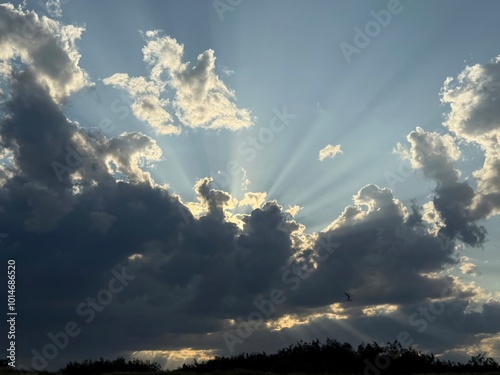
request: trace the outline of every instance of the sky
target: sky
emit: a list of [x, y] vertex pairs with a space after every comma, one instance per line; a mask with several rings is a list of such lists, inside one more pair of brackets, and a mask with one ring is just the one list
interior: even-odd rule
[[9, 336], [1, 339], [16, 367], [55, 370], [74, 360], [123, 357], [157, 361], [167, 370], [192, 361], [247, 352], [274, 352], [297, 341], [330, 338], [355, 345], [398, 341], [446, 359], [465, 361], [481, 351], [500, 362], [500, 284], [498, 280], [500, 241], [500, 30], [498, 1], [355, 1], [229, 0], [109, 1], [92, 4], [79, 0], [41, 0], [27, 3], [17, 2], [0, 4], [0, 258], [10, 277], [13, 293], [2, 287]]

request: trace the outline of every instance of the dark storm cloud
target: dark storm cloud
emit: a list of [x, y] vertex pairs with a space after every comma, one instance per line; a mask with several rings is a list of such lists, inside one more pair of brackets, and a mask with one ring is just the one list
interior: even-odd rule
[[[198, 192], [210, 208], [209, 214], [196, 220], [178, 200], [161, 188], [152, 186], [137, 166], [136, 153], [147, 158], [156, 153], [155, 144], [148, 137], [138, 134], [125, 134], [109, 140], [98, 134], [86, 133], [63, 116], [59, 107], [43, 87], [39, 85], [28, 68], [23, 72], [13, 75], [10, 98], [4, 109], [7, 115], [1, 126], [2, 147], [12, 151], [18, 173], [3, 185], [0, 192], [1, 228], [11, 235], [12, 241], [6, 243], [3, 256], [15, 256], [27, 273], [19, 278], [18, 293], [33, 296], [19, 302], [19, 309], [26, 312], [27, 323], [19, 334], [19, 355], [29, 361], [32, 348], [39, 351], [49, 342], [46, 334], [62, 331], [67, 321], [79, 321], [83, 331], [77, 340], [92, 342], [92, 356], [116, 350], [138, 350], [139, 337], [154, 339], [169, 333], [207, 332], [220, 329], [225, 322], [214, 317], [232, 316], [234, 309], [247, 307], [259, 292], [265, 291], [272, 277], [291, 254], [290, 237], [281, 229], [282, 209], [272, 202], [246, 217], [243, 232], [234, 224], [224, 221], [222, 207], [229, 197], [226, 193], [210, 189], [208, 179], [199, 184]], [[86, 327], [87, 309], [76, 309], [89, 298], [94, 298], [112, 277], [111, 270], [123, 267], [138, 280], [114, 298], [114, 304], [101, 311], [95, 311], [96, 319]], [[118, 169], [129, 178], [129, 183], [115, 181], [106, 163], [111, 157]], [[78, 345], [66, 350], [64, 358], [71, 353], [76, 356]], [[121, 332], [131, 332], [120, 341]]]
[[[3, 150], [7, 149], [13, 153], [15, 163], [13, 167], [18, 173], [3, 186], [2, 193], [9, 209], [16, 200], [14, 196], [25, 201], [15, 210], [19, 213], [14, 216], [24, 220], [21, 225], [36, 230], [42, 231], [51, 229], [57, 220], [70, 210], [72, 202], [65, 191], [71, 187], [69, 174], [62, 175], [60, 182], [51, 164], [58, 160], [64, 160], [68, 153], [66, 147], [73, 149], [79, 149], [70, 138], [75, 131], [75, 126], [67, 121], [60, 111], [58, 107], [40, 86], [34, 82], [35, 77], [30, 71], [26, 71], [12, 76], [11, 100], [6, 103], [5, 109], [8, 114], [1, 125], [0, 132]], [[30, 204], [32, 208], [26, 217], [21, 217], [23, 212]]]
[[438, 272], [447, 265], [455, 263], [453, 256], [453, 242], [432, 235], [426, 232], [423, 227], [408, 224], [406, 208], [394, 197], [389, 189], [381, 189], [374, 185], [367, 185], [354, 197], [355, 205], [347, 207], [341, 215], [319, 237], [314, 249], [320, 259], [326, 255], [320, 244], [328, 239], [335, 242], [338, 246], [326, 260], [318, 260], [318, 268], [305, 283], [305, 287], [298, 290], [294, 299], [294, 303], [320, 306], [344, 300], [343, 292], [348, 291], [356, 297], [353, 305], [365, 306], [375, 304], [393, 303], [406, 304], [436, 295], [439, 288], [439, 280], [432, 280], [420, 274], [425, 273]]

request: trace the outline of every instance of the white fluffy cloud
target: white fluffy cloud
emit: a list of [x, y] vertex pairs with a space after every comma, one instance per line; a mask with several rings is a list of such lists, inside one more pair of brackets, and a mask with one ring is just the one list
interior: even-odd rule
[[472, 208], [475, 218], [483, 218], [500, 213], [500, 108], [499, 104], [500, 98], [500, 55], [489, 63], [482, 65], [467, 66], [459, 75], [456, 80], [450, 77], [445, 82], [441, 94], [441, 101], [450, 106], [451, 110], [444, 124], [459, 137], [469, 142], [473, 142], [481, 147], [485, 155], [485, 160], [482, 168], [475, 171], [473, 175], [477, 181], [477, 189]]
[[[59, 22], [46, 17], [39, 17], [36, 13], [17, 8], [10, 4], [1, 4], [0, 9], [0, 62], [10, 61], [14, 59], [18, 59], [32, 70], [36, 77], [37, 81], [47, 87], [50, 94], [55, 101], [59, 102], [73, 92], [89, 84], [86, 73], [78, 66], [80, 55], [75, 44], [85, 29], [71, 25], [63, 25]], [[0, 68], [1, 72], [5, 74], [6, 70]]]
[[[144, 34], [147, 43], [143, 49], [144, 60], [152, 70], [148, 78], [140, 77], [132, 78], [125, 74], [116, 74], [102, 81], [106, 84], [126, 89], [134, 101], [132, 108], [135, 115], [140, 119], [150, 124], [158, 133], [167, 134], [180, 134], [180, 127], [173, 125], [173, 117], [169, 111], [173, 111], [182, 125], [194, 128], [199, 127], [215, 129], [222, 128], [233, 130], [249, 127], [253, 124], [250, 111], [246, 109], [239, 109], [234, 102], [236, 94], [224, 84], [215, 72], [215, 56], [213, 50], [208, 50], [199, 55], [195, 66], [191, 67], [189, 62], [183, 63], [184, 46], [169, 36], [162, 36], [159, 31], [149, 31]], [[174, 99], [170, 101], [160, 97], [167, 92], [167, 87], [174, 92]]]
[[131, 108], [135, 116], [139, 119], [148, 123], [159, 134], [179, 134], [181, 129], [173, 124], [173, 118], [164, 108], [170, 104], [168, 100], [159, 98], [163, 87], [158, 81], [148, 80], [143, 77], [130, 77], [124, 73], [119, 73], [103, 80], [103, 84], [110, 85], [124, 89], [129, 93], [133, 100]]
[[422, 169], [426, 177], [434, 179], [441, 184], [449, 184], [455, 182], [461, 173], [454, 167], [454, 162], [458, 160], [460, 156], [460, 151], [452, 137], [449, 134], [441, 135], [435, 132], [427, 132], [418, 126], [416, 130], [409, 133], [407, 139], [411, 146], [410, 150], [404, 150], [402, 146], [398, 144], [397, 149], [403, 157], [409, 159], [413, 168]]
[[110, 173], [113, 173], [110, 164], [113, 163], [116, 168], [116, 172], [123, 173], [128, 178], [131, 183], [148, 183], [153, 187], [155, 184], [149, 173], [145, 171], [141, 168], [142, 164], [149, 163], [161, 160], [162, 152], [155, 140], [141, 133], [124, 133], [119, 136], [111, 139], [107, 141], [106, 146], [105, 159]]
[[401, 221], [408, 215], [407, 210], [399, 200], [394, 197], [391, 190], [387, 188], [380, 188], [375, 185], [371, 184], [361, 188], [353, 198], [354, 205], [350, 205], [346, 207], [340, 216], [324, 229], [324, 231], [334, 230], [346, 226], [351, 226], [366, 220], [375, 222], [377, 218], [382, 219], [388, 216], [394, 217]]
[[470, 258], [466, 256], [461, 256], [460, 259], [461, 263], [459, 268], [462, 273], [466, 275], [477, 276], [475, 275], [481, 274], [477, 269], [477, 265], [473, 263], [472, 263]]
[[241, 206], [249, 206], [253, 208], [254, 209], [256, 209], [260, 207], [265, 203], [267, 195], [267, 193], [263, 192], [262, 193], [258, 192], [248, 192], [244, 194], [244, 198], [243, 199], [239, 201], [238, 205]]
[[336, 156], [338, 154], [342, 154], [343, 152], [341, 149], [341, 145], [331, 145], [329, 144], [321, 150], [320, 149], [318, 158], [321, 162], [322, 161], [326, 158], [332, 158]]

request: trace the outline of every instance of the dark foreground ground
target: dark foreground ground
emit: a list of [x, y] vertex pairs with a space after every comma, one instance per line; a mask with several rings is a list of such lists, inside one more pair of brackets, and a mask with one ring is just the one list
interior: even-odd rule
[[[204, 373], [206, 375], [284, 375], [282, 374], [277, 374], [270, 372], [266, 372], [246, 370], [233, 370], [229, 371], [219, 371]], [[0, 375], [57, 375], [57, 372], [29, 372], [6, 368], [2, 368], [0, 371]], [[487, 375], [500, 375], [500, 372], [489, 372], [487, 373], [483, 372], [479, 373], [475, 372], [468, 372], [454, 373], [451, 372], [447, 373], [437, 373], [415, 374], [413, 375]], [[155, 373], [157, 375], [199, 375], [199, 373], [182, 371], [174, 370], [176, 371], [163, 371]], [[103, 374], [101, 375], [145, 375], [144, 373], [124, 372], [114, 372]], [[311, 375], [311, 374], [300, 372], [293, 372], [288, 375]], [[352, 375], [347, 373], [345, 374], [334, 374], [337, 375]], [[329, 375], [327, 372], [320, 375]], [[93, 375], [89, 373], [88, 375]], [[317, 375], [321, 374], [313, 374]]]

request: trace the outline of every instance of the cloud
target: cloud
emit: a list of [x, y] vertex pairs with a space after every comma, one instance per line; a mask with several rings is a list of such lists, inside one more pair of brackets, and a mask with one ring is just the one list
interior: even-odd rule
[[142, 77], [129, 77], [127, 74], [119, 73], [103, 80], [104, 84], [125, 89], [129, 94], [133, 100], [131, 108], [135, 116], [139, 119], [146, 122], [159, 134], [180, 134], [181, 131], [179, 127], [173, 125], [174, 119], [164, 108], [168, 106], [169, 100], [159, 98], [162, 89], [162, 85], [154, 81], [149, 81]]
[[399, 144], [397, 148], [404, 158], [409, 159], [414, 168], [421, 169], [425, 177], [436, 182], [435, 195], [433, 202], [433, 207], [439, 214], [440, 228], [438, 232], [451, 238], [458, 236], [463, 241], [469, 245], [478, 246], [484, 242], [486, 234], [484, 227], [477, 225], [469, 209], [474, 197], [474, 190], [468, 183], [459, 181], [460, 172], [455, 168], [454, 163], [460, 157], [460, 152], [453, 139], [449, 134], [444, 135], [434, 132], [427, 132], [418, 127], [408, 135], [407, 139], [411, 146], [410, 150], [405, 150], [403, 146]]
[[[420, 222], [410, 222], [407, 208], [393, 196], [391, 190], [373, 185], [366, 185], [353, 198], [353, 205], [347, 206], [339, 217], [319, 233], [313, 250], [318, 260], [326, 254], [321, 245], [329, 240], [339, 245], [325, 261], [318, 261], [317, 270], [305, 281], [307, 288], [296, 290], [293, 301], [311, 307], [324, 305], [342, 301], [344, 297], [343, 292], [348, 291], [356, 298], [352, 308], [357, 311], [357, 302], [359, 307], [378, 304], [396, 303], [406, 305], [439, 293], [441, 280], [428, 278], [424, 274], [438, 272], [443, 268], [456, 262], [453, 258], [454, 244], [430, 233]], [[314, 289], [316, 293], [307, 293]], [[425, 290], [425, 298], [421, 290]]]
[[92, 212], [90, 215], [90, 220], [91, 224], [90, 228], [90, 232], [98, 232], [104, 234], [108, 232], [112, 227], [113, 223], [117, 220], [115, 216], [107, 214], [106, 212]]
[[[63, 25], [59, 22], [46, 17], [39, 17], [34, 11], [26, 11], [8, 4], [0, 4], [0, 61], [7, 62], [19, 59], [24, 64], [30, 66], [37, 82], [47, 87], [51, 96], [57, 103], [72, 93], [90, 84], [86, 72], [78, 66], [80, 55], [76, 47], [76, 42], [81, 36], [84, 28], [71, 25]], [[2, 69], [4, 76], [6, 71]]]
[[50, 16], [58, 18], [62, 17], [62, 8], [60, 0], [47, 0], [45, 6]]
[[338, 154], [342, 154], [341, 147], [340, 145], [334, 145], [336, 146], [330, 145], [328, 145], [321, 150], [319, 152], [318, 160], [322, 161], [326, 158], [333, 158]]
[[254, 209], [261, 207], [264, 203], [266, 201], [267, 193], [263, 192], [264, 193], [257, 193], [249, 192], [244, 194], [244, 198], [237, 203], [241, 206], [245, 206], [246, 205], [251, 207]]
[[[169, 36], [162, 36], [160, 31], [148, 31], [144, 33], [146, 44], [143, 50], [144, 60], [151, 69], [150, 78], [138, 77], [131, 78], [125, 73], [116, 74], [103, 80], [103, 83], [127, 90], [133, 101], [132, 109], [134, 114], [140, 119], [147, 122], [160, 134], [180, 134], [181, 128], [175, 125], [171, 111], [175, 112], [176, 118], [185, 126], [193, 128], [225, 129], [236, 130], [253, 126], [252, 116], [249, 110], [237, 108], [235, 102], [235, 93], [224, 84], [215, 72], [215, 55], [213, 50], [207, 50], [198, 56], [196, 64], [191, 68], [189, 62], [183, 63], [184, 46]], [[170, 101], [159, 97], [167, 92], [167, 87], [173, 91], [175, 97]]]
[[470, 262], [470, 258], [462, 255], [461, 260], [460, 271], [464, 274], [473, 276], [480, 275], [481, 273], [477, 271], [477, 267], [474, 263]]
[[248, 186], [249, 186], [251, 182], [249, 178], [248, 177], [248, 173], [243, 167], [239, 167], [243, 174], [242, 177], [242, 181], [241, 190], [245, 191], [248, 190]]
[[477, 219], [489, 217], [500, 213], [500, 159], [499, 155], [500, 141], [500, 110], [498, 104], [500, 97], [500, 55], [487, 64], [481, 65], [467, 66], [458, 76], [456, 80], [450, 77], [445, 81], [441, 93], [441, 101], [450, 106], [450, 111], [444, 124], [460, 138], [478, 145], [484, 151], [485, 159], [482, 168], [475, 171], [473, 175], [477, 182], [477, 191], [471, 208], [473, 216]]
[[[215, 355], [228, 354], [222, 334], [234, 330], [240, 320], [256, 308], [252, 302], [267, 297], [272, 289], [280, 288], [287, 293], [287, 301], [272, 316], [265, 327], [235, 349], [239, 350], [274, 348], [284, 345], [275, 335], [290, 332], [306, 339], [310, 328], [326, 325], [350, 342], [357, 339], [353, 336], [346, 336], [334, 319], [339, 316], [351, 325], [362, 321], [367, 330], [382, 318], [378, 313], [368, 318], [362, 310], [369, 306], [395, 305], [402, 310], [440, 294], [442, 279], [422, 276], [453, 264], [454, 244], [430, 233], [416, 220], [410, 224], [408, 210], [387, 190], [369, 184], [353, 196], [353, 203], [322, 233], [306, 234], [303, 226], [290, 217], [297, 213], [299, 207], [290, 207], [289, 214], [276, 201], [266, 202], [265, 195], [247, 192], [240, 204], [252, 204], [252, 212], [238, 216], [241, 226], [229, 221], [227, 213], [237, 207], [237, 200], [224, 191], [212, 189], [209, 177], [195, 183], [200, 211], [197, 215], [166, 189], [156, 185], [141, 167], [140, 159], [159, 160], [161, 153], [153, 139], [139, 133], [125, 133], [109, 140], [98, 133], [86, 132], [66, 118], [43, 86], [37, 83], [33, 73], [13, 73], [11, 92], [6, 108], [11, 117], [1, 128], [2, 143], [11, 148], [18, 170], [0, 190], [0, 204], [5, 212], [0, 219], [2, 229], [12, 234], [3, 246], [3, 257], [15, 253], [27, 271], [18, 286], [19, 293], [30, 293], [31, 298], [21, 301], [19, 308], [27, 312], [26, 334], [20, 332], [18, 354], [23, 363], [30, 363], [33, 349], [40, 351], [48, 342], [47, 333], [60, 331], [67, 321], [77, 321], [83, 332], [50, 365], [102, 355], [110, 357], [145, 350], [170, 351], [185, 355], [188, 347], [195, 353]], [[76, 308], [109, 284], [110, 270], [121, 268], [136, 278], [95, 316], [90, 325], [83, 321], [90, 316], [78, 314]], [[358, 302], [348, 309], [332, 308], [343, 296], [344, 289], [352, 292]], [[319, 260], [326, 253], [320, 244], [330, 235], [339, 245], [326, 261]], [[50, 165], [54, 160], [66, 165], [69, 159], [72, 169], [59, 180]], [[304, 269], [315, 264], [309, 278], [301, 279]], [[117, 172], [126, 175], [129, 182], [118, 182]], [[38, 137], [29, 136], [34, 120]], [[179, 363], [175, 357], [167, 359], [167, 365]], [[48, 313], [43, 316], [37, 315], [41, 308]], [[67, 160], [68, 146], [74, 151]], [[472, 296], [464, 292], [456, 298]], [[111, 160], [117, 170], [110, 170]], [[299, 282], [299, 289], [291, 290]]]
[[116, 168], [116, 172], [122, 173], [133, 183], [147, 183], [154, 186], [154, 182], [149, 173], [142, 170], [141, 163], [149, 163], [161, 160], [162, 152], [154, 139], [137, 132], [132, 133], [123, 133], [117, 137], [111, 139], [106, 142], [104, 151], [105, 161], [108, 166], [108, 173], [113, 174], [110, 164], [114, 164]]
[[284, 212], [288, 212], [291, 216], [291, 217], [295, 217], [298, 212], [303, 208], [297, 205], [295, 205], [290, 207]]

